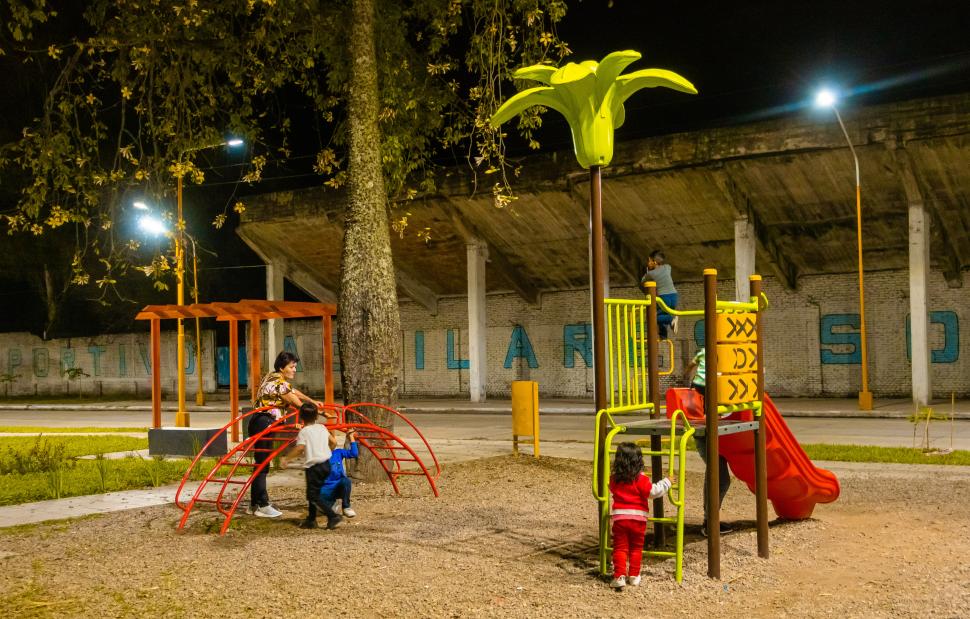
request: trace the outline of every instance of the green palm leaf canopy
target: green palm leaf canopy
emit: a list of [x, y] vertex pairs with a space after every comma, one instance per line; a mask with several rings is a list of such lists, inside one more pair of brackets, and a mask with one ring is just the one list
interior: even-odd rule
[[624, 102], [633, 94], [643, 88], [664, 87], [695, 95], [697, 91], [690, 82], [678, 74], [668, 70], [652, 68], [621, 75], [622, 71], [631, 63], [641, 58], [641, 54], [631, 50], [612, 52], [599, 62], [589, 61], [567, 64], [559, 69], [546, 65], [534, 65], [517, 70], [512, 77], [540, 82], [546, 85], [525, 90], [508, 99], [489, 120], [495, 128], [532, 106], [544, 106], [560, 112], [567, 120], [571, 129], [577, 161], [585, 170], [593, 166], [609, 166], [613, 156], [613, 131], [623, 125], [625, 118]]

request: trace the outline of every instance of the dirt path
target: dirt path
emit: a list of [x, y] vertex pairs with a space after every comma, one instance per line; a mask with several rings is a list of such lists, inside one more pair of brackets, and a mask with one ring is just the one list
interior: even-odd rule
[[[835, 504], [818, 506], [813, 520], [772, 524], [770, 561], [757, 559], [752, 496], [737, 480], [724, 505], [724, 518], [741, 524], [740, 531], [722, 537], [722, 581], [706, 579], [706, 544], [699, 534], [700, 476], [688, 477], [692, 495], [683, 585], [673, 582], [670, 562], [647, 564], [643, 587], [614, 594], [596, 574], [595, 508], [590, 496], [588, 464], [573, 460], [499, 457], [448, 466], [441, 480], [442, 498], [433, 499], [426, 485], [411, 479], [400, 498], [391, 494], [388, 484], [357, 484], [354, 504], [360, 516], [334, 531], [301, 531], [295, 526], [302, 514], [301, 487], [272, 490], [275, 504], [287, 512], [283, 523], [240, 517], [223, 539], [206, 531], [217, 522], [209, 513], [194, 516], [187, 534], [174, 532], [178, 511], [172, 506], [134, 510], [66, 524], [39, 526], [0, 534], [0, 609], [14, 616], [161, 616], [184, 617], [339, 615], [351, 617], [580, 616], [861, 617], [970, 617], [970, 471], [937, 467], [861, 467], [839, 471], [843, 494]], [[251, 593], [255, 583], [262, 583], [262, 594]]]

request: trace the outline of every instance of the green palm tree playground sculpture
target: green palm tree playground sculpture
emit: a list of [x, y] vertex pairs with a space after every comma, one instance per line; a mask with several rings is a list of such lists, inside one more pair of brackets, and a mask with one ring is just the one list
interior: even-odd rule
[[[599, 62], [589, 61], [568, 64], [560, 68], [544, 65], [536, 65], [516, 70], [513, 78], [538, 81], [545, 85], [524, 90], [507, 100], [489, 120], [495, 128], [532, 106], [544, 106], [560, 112], [567, 120], [571, 129], [576, 157], [581, 166], [590, 171], [590, 221], [592, 240], [592, 269], [594, 376], [594, 398], [597, 411], [606, 408], [606, 362], [604, 326], [603, 233], [601, 190], [601, 169], [611, 163], [613, 155], [614, 131], [625, 122], [624, 102], [636, 92], [644, 88], [663, 87], [694, 95], [698, 92], [690, 82], [678, 74], [667, 70], [652, 68], [621, 75], [623, 69], [642, 57], [637, 51], [627, 50], [610, 53]], [[601, 434], [596, 437], [600, 450], [604, 449], [606, 428], [603, 423]], [[599, 479], [606, 480], [605, 471], [600, 470]]]

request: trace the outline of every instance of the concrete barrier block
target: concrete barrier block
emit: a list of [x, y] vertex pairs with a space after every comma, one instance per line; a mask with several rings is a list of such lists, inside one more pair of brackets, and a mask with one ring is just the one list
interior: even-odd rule
[[[171, 455], [194, 456], [212, 437], [220, 432], [220, 428], [198, 428], [164, 427], [149, 429], [148, 435], [150, 455]], [[220, 439], [215, 440], [205, 451], [205, 456], [219, 456], [227, 454], [227, 439], [224, 434]]]

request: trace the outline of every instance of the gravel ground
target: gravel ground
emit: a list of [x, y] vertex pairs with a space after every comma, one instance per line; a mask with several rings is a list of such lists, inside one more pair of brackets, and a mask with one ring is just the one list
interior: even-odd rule
[[356, 485], [355, 506], [360, 516], [334, 530], [301, 531], [296, 526], [303, 514], [300, 486], [271, 490], [275, 504], [286, 512], [282, 522], [240, 516], [224, 538], [209, 532], [218, 522], [209, 512], [193, 516], [186, 534], [174, 531], [179, 512], [173, 505], [127, 511], [90, 519], [0, 531], [0, 609], [4, 616], [191, 617], [249, 616], [448, 617], [482, 616], [547, 617], [649, 616], [790, 617], [970, 617], [970, 473], [958, 468], [874, 466], [838, 470], [843, 494], [835, 504], [817, 506], [813, 520], [771, 523], [771, 559], [757, 558], [753, 496], [736, 480], [721, 515], [740, 529], [722, 538], [722, 580], [706, 578], [706, 542], [699, 535], [700, 476], [692, 476], [684, 582], [674, 583], [671, 561], [647, 563], [643, 586], [615, 594], [596, 573], [595, 505], [590, 497], [589, 464], [571, 459], [498, 457], [448, 466], [440, 481], [442, 496], [436, 500], [421, 479], [405, 480], [401, 496], [393, 496], [387, 483]]

